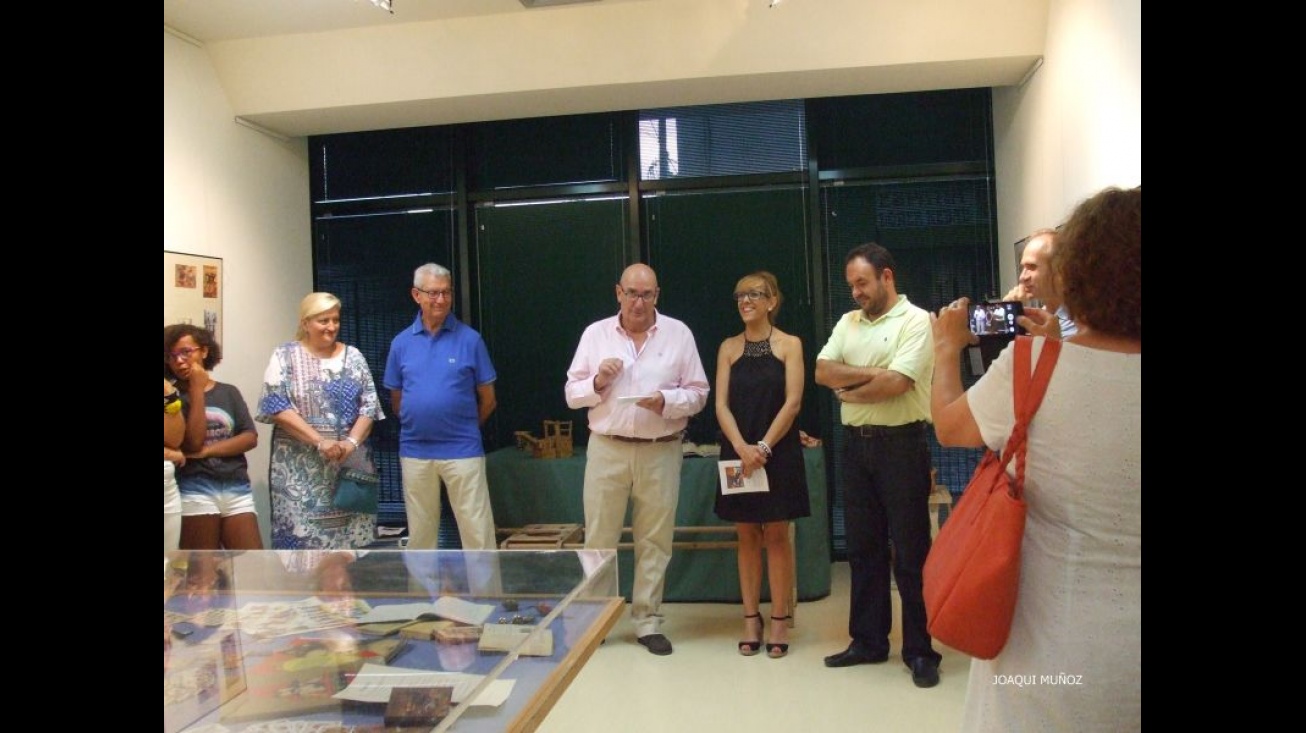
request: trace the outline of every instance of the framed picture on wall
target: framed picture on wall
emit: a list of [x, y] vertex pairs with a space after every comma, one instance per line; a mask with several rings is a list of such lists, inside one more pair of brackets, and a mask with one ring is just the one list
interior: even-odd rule
[[189, 323], [202, 326], [212, 332], [219, 343], [223, 343], [223, 328], [222, 307], [225, 284], [221, 258], [175, 252], [164, 250], [163, 290], [164, 294], [164, 326], [175, 323]]

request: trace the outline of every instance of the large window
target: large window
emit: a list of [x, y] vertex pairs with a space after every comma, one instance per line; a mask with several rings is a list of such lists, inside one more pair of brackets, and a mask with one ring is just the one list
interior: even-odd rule
[[[817, 338], [812, 317], [810, 250], [807, 245], [805, 208], [808, 192], [802, 187], [765, 187], [670, 193], [648, 197], [644, 205], [648, 235], [649, 262], [658, 273], [661, 290], [658, 309], [686, 322], [692, 330], [710, 383], [714, 383], [717, 352], [721, 341], [742, 331], [740, 316], [731, 296], [740, 277], [758, 270], [767, 270], [776, 275], [784, 300], [776, 323], [781, 329], [802, 337], [810, 379], [815, 352], [812, 347]], [[696, 443], [720, 441], [712, 398], [704, 410], [690, 420], [689, 439]], [[821, 434], [816, 387], [809, 384], [798, 424], [812, 434]]]
[[641, 111], [638, 124], [640, 159], [640, 178], [647, 181], [659, 179], [728, 176], [781, 172], [802, 172], [807, 165], [803, 107], [801, 99], [775, 102], [671, 108]]
[[612, 286], [621, 273], [627, 204], [623, 197], [478, 206], [476, 214], [480, 327], [499, 375], [496, 390], [499, 406], [487, 427], [487, 450], [514, 444], [515, 430], [542, 435], [542, 420], [575, 420], [574, 440], [581, 445], [587, 440], [584, 416], [567, 408], [563, 388], [566, 372], [583, 328], [591, 321], [616, 310]]

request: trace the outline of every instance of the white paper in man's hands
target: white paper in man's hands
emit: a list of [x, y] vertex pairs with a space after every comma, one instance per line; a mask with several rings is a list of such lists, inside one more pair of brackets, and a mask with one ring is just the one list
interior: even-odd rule
[[618, 404], [634, 404], [650, 397], [653, 395], [633, 395], [631, 396], [620, 396], [616, 398]]
[[725, 495], [743, 493], [769, 492], [769, 483], [765, 469], [754, 470], [749, 476], [745, 478], [741, 460], [726, 460], [718, 462], [721, 493]]

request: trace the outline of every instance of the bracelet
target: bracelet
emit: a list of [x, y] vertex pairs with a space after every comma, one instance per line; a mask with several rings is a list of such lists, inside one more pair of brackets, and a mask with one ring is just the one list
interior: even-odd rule
[[351, 435], [348, 435], [343, 439], [353, 445], [354, 449], [358, 449], [360, 446], [359, 442]]
[[322, 446], [326, 441], [326, 439], [320, 439], [316, 445], [316, 450], [320, 452], [321, 452], [322, 448]]
[[772, 450], [770, 446], [763, 440], [757, 441], [757, 445], [761, 451], [768, 459], [772, 457]]

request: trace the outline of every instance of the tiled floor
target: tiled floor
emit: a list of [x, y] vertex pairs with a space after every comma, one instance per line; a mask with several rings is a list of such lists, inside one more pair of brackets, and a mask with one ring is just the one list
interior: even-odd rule
[[917, 689], [898, 655], [898, 630], [895, 624], [892, 654], [888, 663], [836, 669], [825, 668], [821, 659], [847, 646], [848, 564], [833, 564], [831, 594], [822, 600], [799, 604], [787, 658], [768, 659], [763, 652], [753, 657], [741, 657], [735, 649], [742, 629], [740, 606], [730, 604], [666, 603], [663, 630], [676, 647], [672, 656], [656, 657], [637, 644], [627, 611], [555, 706], [538, 730], [542, 733], [656, 733], [690, 731], [745, 731], [749, 733], [815, 733], [827, 731], [950, 732], [959, 728], [970, 658], [936, 643], [936, 649], [943, 654], [938, 687]]

